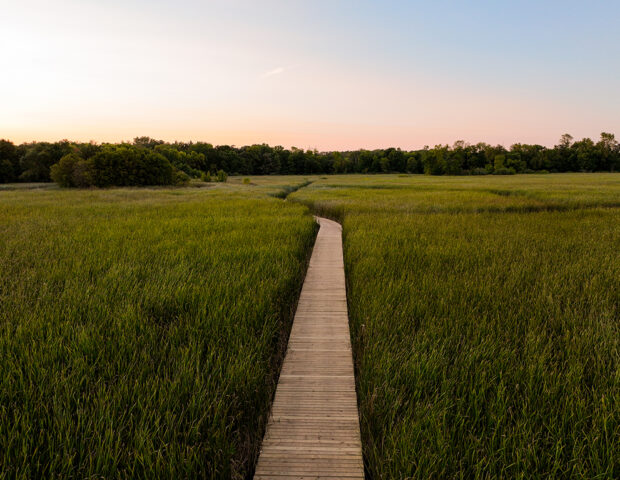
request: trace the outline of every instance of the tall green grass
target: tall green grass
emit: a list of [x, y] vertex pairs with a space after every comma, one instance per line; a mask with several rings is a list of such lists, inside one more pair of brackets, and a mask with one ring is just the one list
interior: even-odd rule
[[620, 255], [620, 175], [542, 175], [495, 179], [437, 179], [426, 177], [339, 177], [320, 180], [288, 197], [326, 215], [343, 220], [345, 263], [365, 462], [369, 478], [620, 478]]
[[349, 303], [365, 459], [369, 478], [620, 478], [620, 333], [618, 309], [620, 176], [606, 173], [472, 178], [410, 176], [252, 177], [249, 186], [236, 178], [209, 188], [72, 191], [19, 189], [0, 193], [0, 478], [243, 478], [252, 472], [292, 312], [316, 228], [304, 207], [272, 197], [282, 197], [311, 206], [314, 211], [343, 221]]
[[293, 310], [317, 227], [305, 209], [267, 196], [264, 192], [280, 188], [267, 185], [257, 191], [226, 185], [208, 189], [127, 189], [88, 191], [0, 191], [0, 478], [244, 478], [253, 470]]

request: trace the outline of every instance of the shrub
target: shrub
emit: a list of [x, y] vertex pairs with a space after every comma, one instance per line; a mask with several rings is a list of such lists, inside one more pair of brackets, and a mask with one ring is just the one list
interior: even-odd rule
[[78, 187], [83, 188], [89, 187], [94, 185], [94, 163], [90, 160], [85, 160], [81, 159], [76, 162], [73, 168], [72, 179], [74, 186]]
[[228, 176], [224, 170], [218, 170], [217, 175], [217, 181], [220, 182], [226, 182], [228, 177]]
[[243, 180], [243, 184], [248, 185], [251, 183], [250, 178], [244, 178]]
[[124, 144], [122, 145], [107, 145], [93, 157], [95, 176], [95, 184], [99, 186], [134, 186], [157, 185], [170, 185], [174, 183], [174, 168], [163, 155], [144, 148]]
[[199, 179], [197, 178], [201, 178], [202, 173], [201, 171], [190, 167], [187, 171], [183, 170], [190, 176], [188, 177]]
[[495, 175], [511, 175], [516, 174], [516, 170], [513, 168], [499, 167], [501, 168], [496, 168], [493, 173]]
[[155, 152], [164, 156], [176, 169], [184, 171], [189, 176], [195, 178], [199, 178], [201, 174], [201, 169], [205, 168], [205, 158], [204, 154], [196, 152], [186, 152], [178, 149], [174, 146], [166, 144], [160, 144], [154, 147]]
[[75, 153], [71, 153], [64, 156], [56, 163], [50, 167], [50, 176], [52, 180], [62, 187], [71, 187], [75, 186], [74, 179], [73, 180], [74, 166], [81, 160], [81, 157]]
[[180, 170], [176, 170], [174, 173], [174, 183], [177, 185], [184, 185], [188, 184], [190, 180], [190, 176], [185, 173], [184, 171]]

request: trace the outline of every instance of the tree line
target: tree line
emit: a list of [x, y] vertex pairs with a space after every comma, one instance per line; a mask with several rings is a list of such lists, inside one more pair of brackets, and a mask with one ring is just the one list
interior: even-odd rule
[[568, 134], [563, 135], [556, 146], [549, 148], [540, 145], [514, 144], [508, 149], [500, 145], [493, 146], [485, 143], [469, 144], [460, 140], [451, 145], [440, 145], [409, 151], [394, 148], [366, 150], [321, 152], [296, 148], [286, 149], [280, 146], [272, 147], [266, 144], [238, 147], [225, 145], [217, 146], [203, 142], [179, 142], [169, 143], [147, 137], [136, 137], [132, 143], [111, 144], [78, 143], [65, 140], [53, 143], [35, 142], [16, 145], [7, 140], [0, 140], [0, 183], [15, 182], [44, 182], [55, 181], [65, 187], [152, 185], [184, 184], [192, 178], [201, 178], [207, 181], [225, 181], [228, 174], [238, 175], [360, 173], [423, 173], [432, 175], [501, 174], [544, 172], [573, 172], [616, 171], [620, 169], [620, 146], [613, 133], [602, 133], [597, 143], [588, 138], [576, 141]]

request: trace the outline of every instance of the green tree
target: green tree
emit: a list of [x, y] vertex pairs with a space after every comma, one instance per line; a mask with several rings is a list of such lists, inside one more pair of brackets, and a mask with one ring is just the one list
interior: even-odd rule
[[445, 172], [445, 156], [449, 149], [448, 146], [437, 145], [432, 149], [426, 150], [423, 158], [424, 166], [424, 173], [428, 175], [443, 175]]
[[600, 162], [599, 156], [600, 152], [597, 152], [593, 141], [589, 138], [585, 138], [580, 141], [574, 143], [571, 147], [575, 152], [576, 156], [576, 159], [579, 169], [583, 171], [592, 171], [596, 170], [597, 166]]
[[0, 141], [0, 183], [7, 183], [16, 181], [19, 174], [19, 156], [17, 147], [12, 142], [2, 139]]
[[54, 143], [43, 142], [28, 144], [25, 147], [25, 152], [20, 161], [20, 166], [22, 171], [19, 178], [24, 181], [35, 182], [45, 182], [50, 181], [50, 169], [53, 164], [58, 163], [63, 156], [75, 150], [75, 147], [65, 140], [65, 141]]
[[600, 138], [600, 139], [596, 146], [600, 156], [601, 161], [600, 165], [600, 169], [614, 171], [620, 168], [620, 147], [613, 134], [602, 132]]
[[576, 168], [575, 154], [574, 149], [571, 149], [573, 138], [570, 134], [563, 134], [560, 139], [559, 143], [556, 146], [555, 160], [553, 164], [553, 168], [559, 171], [570, 171]]
[[346, 173], [347, 170], [346, 167], [345, 161], [343, 156], [342, 153], [338, 152], [333, 152], [333, 161], [332, 159], [333, 165], [333, 169], [334, 173]]
[[507, 169], [511, 169], [518, 173], [522, 173], [527, 169], [526, 162], [522, 160], [520, 154], [517, 152], [510, 152], [505, 155], [505, 166]]
[[386, 150], [386, 155], [388, 159], [388, 171], [399, 172], [405, 172], [407, 168], [407, 164], [405, 155], [403, 151], [399, 148], [391, 148]]
[[143, 136], [139, 137], [135, 137], [133, 143], [133, 144], [137, 146], [146, 148], [151, 149], [155, 148], [157, 145], [161, 145], [165, 143], [163, 140], [157, 140], [147, 136]]

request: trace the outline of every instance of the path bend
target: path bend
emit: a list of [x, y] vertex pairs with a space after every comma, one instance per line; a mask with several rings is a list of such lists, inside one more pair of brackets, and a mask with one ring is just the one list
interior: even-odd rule
[[255, 480], [364, 479], [364, 474], [353, 364], [348, 321], [341, 226], [334, 221], [316, 217], [320, 226], [301, 293], [273, 403], [254, 478]]

